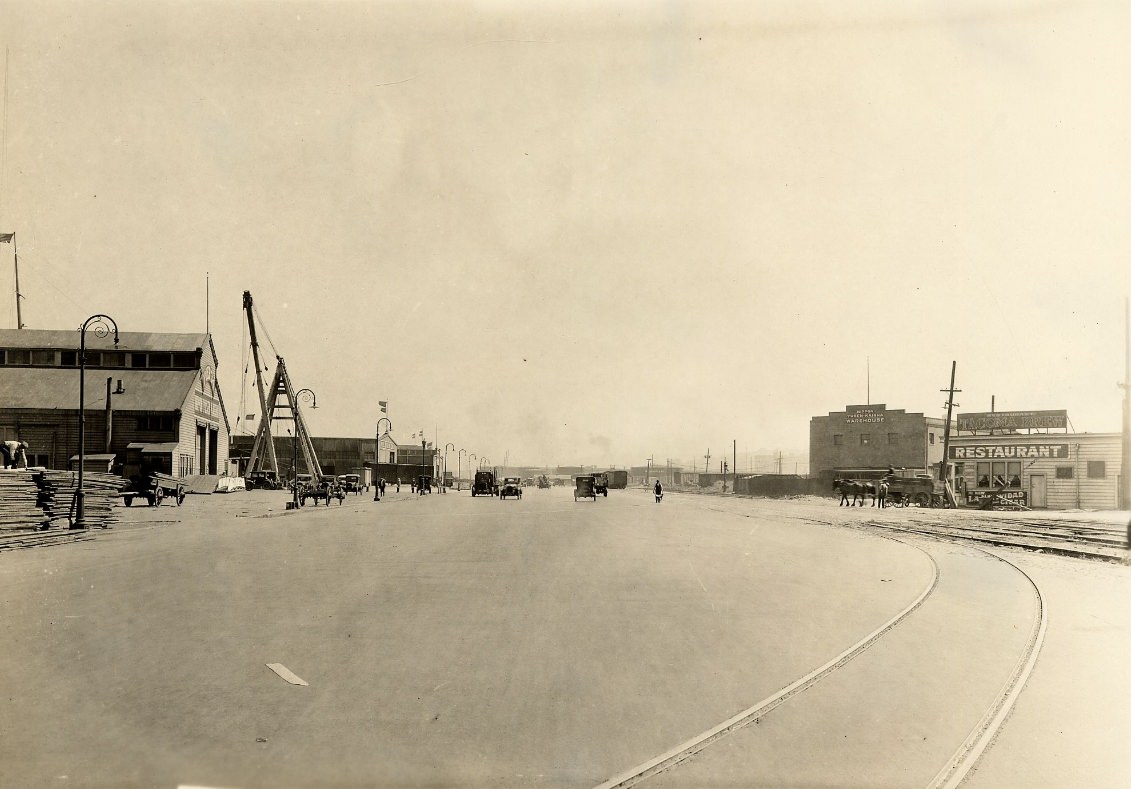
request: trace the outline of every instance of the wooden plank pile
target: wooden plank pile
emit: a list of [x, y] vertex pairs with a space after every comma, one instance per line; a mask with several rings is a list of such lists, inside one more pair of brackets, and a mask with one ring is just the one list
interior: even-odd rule
[[39, 488], [36, 481], [40, 469], [0, 469], [0, 529], [25, 531], [34, 530], [44, 525], [46, 521], [45, 513], [38, 505]]
[[[128, 485], [128, 480], [113, 474], [90, 472], [84, 472], [84, 515], [88, 528], [108, 528], [117, 522], [116, 507], [119, 501], [119, 491]], [[75, 515], [74, 510], [78, 478], [76, 472], [55, 470], [42, 470], [40, 478], [40, 492], [39, 503], [51, 528], [67, 528]]]

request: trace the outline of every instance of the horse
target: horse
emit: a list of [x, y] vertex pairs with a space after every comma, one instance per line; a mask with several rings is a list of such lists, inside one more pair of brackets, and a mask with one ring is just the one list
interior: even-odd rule
[[[839, 506], [856, 506], [858, 499], [860, 506], [866, 506], [866, 496], [870, 494], [873, 498], [873, 506], [876, 501], [876, 488], [873, 483], [865, 481], [840, 479], [836, 479], [833, 483], [833, 489], [841, 493], [841, 501]], [[850, 493], [852, 497], [851, 503], [847, 500]]]

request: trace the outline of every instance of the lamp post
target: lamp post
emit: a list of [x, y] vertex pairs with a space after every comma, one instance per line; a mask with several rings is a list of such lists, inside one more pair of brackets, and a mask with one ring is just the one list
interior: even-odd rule
[[422, 456], [421, 463], [422, 477], [418, 484], [418, 493], [423, 496], [423, 477], [426, 476], [425, 471], [426, 449], [427, 442], [422, 439]]
[[315, 392], [308, 388], [303, 388], [294, 393], [292, 404], [292, 416], [294, 424], [293, 437], [292, 485], [293, 492], [292, 509], [299, 509], [299, 503], [297, 471], [297, 449], [298, 443], [297, 439], [298, 427], [297, 401], [301, 399], [310, 399], [313, 409], [317, 409]]
[[[448, 446], [453, 450], [457, 449], [454, 444], [448, 441], [445, 446], [443, 469], [443, 474], [446, 478], [447, 458]], [[441, 487], [442, 492], [446, 492], [446, 486], [442, 484]], [[446, 479], [442, 481], [442, 482], [446, 482]]]
[[87, 330], [93, 328], [95, 335], [100, 338], [108, 336], [112, 326], [115, 348], [119, 342], [118, 326], [112, 318], [103, 314], [97, 314], [88, 318], [80, 327], [80, 340], [79, 363], [80, 374], [78, 426], [79, 438], [77, 490], [75, 494], [76, 516], [69, 528], [74, 529], [87, 529], [85, 518], [84, 466], [85, 444], [85, 338]]
[[466, 450], [461, 448], [457, 454], [457, 492], [461, 490], [462, 464], [462, 456], [466, 454]]
[[391, 432], [392, 428], [391, 420], [387, 417], [382, 417], [378, 419], [376, 432], [377, 440], [377, 444], [375, 452], [375, 457], [377, 469], [377, 479], [374, 484], [375, 492], [374, 502], [381, 502], [380, 493], [380, 465], [381, 461], [380, 457], [381, 449], [380, 444], [381, 432], [380, 428], [383, 421], [388, 423], [387, 432]]

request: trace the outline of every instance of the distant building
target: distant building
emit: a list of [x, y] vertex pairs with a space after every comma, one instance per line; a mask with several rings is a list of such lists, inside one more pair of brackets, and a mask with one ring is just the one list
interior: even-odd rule
[[810, 424], [809, 466], [811, 475], [826, 478], [830, 482], [837, 477], [867, 478], [880, 476], [890, 467], [937, 474], [943, 455], [943, 441], [946, 419], [927, 417], [920, 413], [908, 413], [902, 409], [889, 409], [883, 404], [870, 405], [850, 405], [843, 411], [812, 418]]
[[[103, 338], [88, 330], [86, 340], [84, 419], [86, 456], [105, 455], [108, 467], [120, 472], [129, 464], [179, 477], [223, 473], [227, 467], [229, 422], [216, 378], [217, 359], [211, 337], [205, 333], [191, 334], [124, 332], [115, 347], [112, 336]], [[19, 439], [28, 442], [28, 464], [57, 469], [70, 468], [78, 453], [79, 377], [79, 334], [78, 330], [0, 330], [0, 440]]]

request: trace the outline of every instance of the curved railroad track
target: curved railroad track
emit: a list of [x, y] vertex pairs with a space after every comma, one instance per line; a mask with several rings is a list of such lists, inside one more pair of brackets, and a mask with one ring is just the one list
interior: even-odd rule
[[[776, 692], [710, 729], [597, 785], [594, 789], [619, 789], [632, 786], [679, 765], [728, 735], [753, 723], [790, 699], [810, 688], [865, 652], [922, 606], [938, 586], [940, 575], [939, 563], [926, 549], [902, 539], [868, 529], [875, 536], [896, 541], [920, 551], [929, 561], [933, 571], [931, 580], [912, 602], [885, 623], [828, 661]], [[1034, 593], [1035, 613], [1033, 626], [1007, 680], [968, 735], [927, 785], [927, 789], [954, 789], [964, 781], [993, 742], [1008, 717], [1036, 663], [1046, 630], [1046, 605], [1039, 589], [1031, 577], [1015, 564], [988, 550], [966, 543], [967, 547], [1007, 565], [1024, 578]], [[924, 534], [912, 526], [905, 530], [908, 534], [939, 540], [939, 535]], [[861, 526], [892, 530], [891, 524], [862, 524]], [[814, 521], [831, 526], [849, 525]]]

